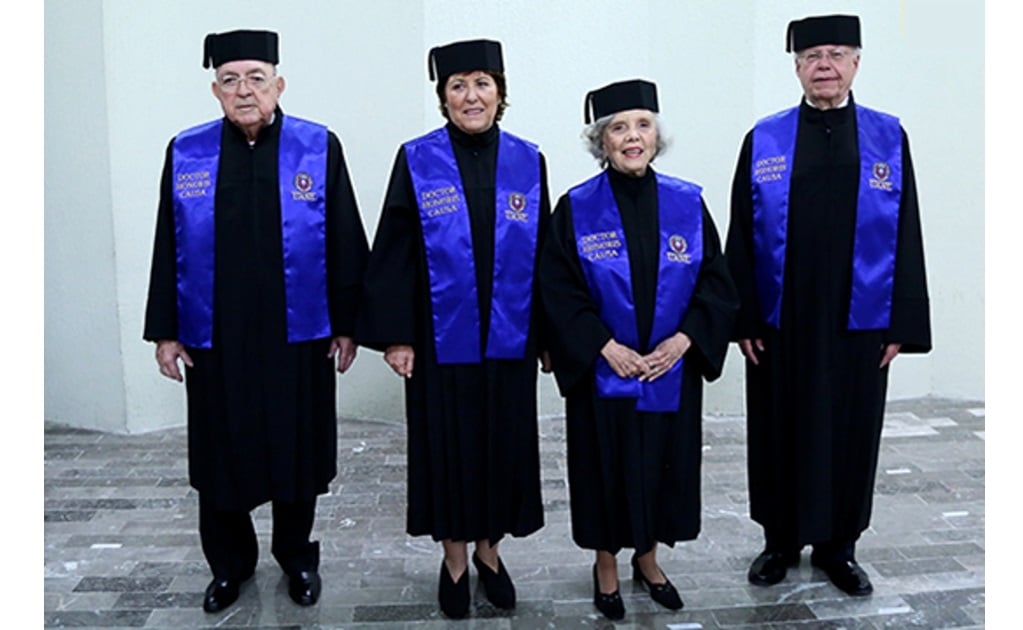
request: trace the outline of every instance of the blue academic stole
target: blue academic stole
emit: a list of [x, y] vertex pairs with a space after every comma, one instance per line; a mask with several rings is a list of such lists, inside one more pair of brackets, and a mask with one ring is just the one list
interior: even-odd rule
[[[600, 320], [611, 329], [615, 340], [642, 353], [635, 314], [630, 265], [624, 229], [607, 173], [603, 172], [569, 190], [578, 255], [591, 295], [598, 308]], [[656, 173], [657, 183], [660, 249], [654, 314], [650, 340], [650, 349], [678, 331], [695, 287], [703, 256], [703, 240], [701, 188], [693, 183]], [[598, 356], [595, 373], [598, 396], [610, 398], [637, 398], [636, 410], [648, 412], [675, 412], [679, 410], [684, 360], [680, 359], [668, 372], [651, 382], [619, 377], [603, 357]]]
[[[436, 356], [439, 364], [481, 363], [479, 306], [470, 218], [459, 171], [447, 129], [441, 128], [404, 144], [406, 158], [418, 204], [427, 264]], [[530, 326], [534, 271], [540, 212], [540, 157], [536, 145], [502, 131], [499, 136], [497, 154], [493, 278], [489, 328], [484, 355], [488, 359], [524, 359]]]
[[[331, 336], [326, 283], [326, 199], [327, 127], [290, 116], [282, 116], [279, 156], [279, 184], [288, 342], [293, 343]], [[187, 347], [212, 348], [213, 326], [215, 236], [215, 198], [223, 121], [219, 119], [186, 130], [175, 138], [172, 148], [179, 341]]]
[[[852, 268], [852, 283], [848, 322], [848, 330], [886, 329], [890, 322], [902, 177], [902, 136], [898, 118], [855, 104], [860, 167]], [[796, 107], [759, 120], [754, 129], [751, 174], [753, 208], [755, 279], [764, 319], [775, 328], [779, 328], [784, 280], [789, 195], [800, 108]]]

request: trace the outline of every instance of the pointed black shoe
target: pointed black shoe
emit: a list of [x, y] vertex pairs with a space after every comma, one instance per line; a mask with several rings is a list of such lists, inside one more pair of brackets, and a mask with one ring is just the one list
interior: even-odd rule
[[243, 578], [238, 580], [228, 579], [213, 579], [206, 588], [203, 601], [203, 608], [205, 612], [210, 613], [218, 612], [226, 608], [235, 602], [238, 598], [241, 584], [254, 575], [251, 572]]
[[837, 559], [824, 559], [811, 554], [811, 564], [824, 571], [831, 583], [841, 590], [849, 595], [858, 597], [869, 595], [873, 592], [873, 587], [866, 573], [855, 560]]
[[309, 606], [316, 603], [320, 595], [322, 586], [321, 579], [317, 571], [313, 570], [311, 571], [302, 571], [296, 574], [289, 575], [289, 595], [294, 602], [302, 606]]
[[684, 604], [676, 589], [667, 577], [661, 572], [665, 579], [665, 583], [661, 584], [655, 584], [647, 580], [639, 566], [637, 558], [634, 554], [632, 558], [633, 580], [642, 584], [649, 593], [652, 599], [662, 606], [671, 610], [678, 610], [683, 608]]
[[596, 608], [607, 618], [611, 620], [620, 620], [624, 618], [625, 612], [624, 604], [618, 588], [612, 594], [605, 594], [600, 591], [599, 581], [597, 573], [597, 565], [593, 564], [594, 594], [594, 603]]
[[465, 570], [457, 583], [454, 582], [443, 560], [442, 561], [439, 584], [438, 599], [442, 611], [448, 618], [457, 619], [465, 618], [469, 611], [470, 597], [468, 569]]
[[748, 574], [748, 581], [752, 584], [760, 586], [770, 586], [778, 583], [786, 576], [788, 568], [798, 566], [800, 558], [800, 552], [791, 552], [769, 551], [765, 550], [758, 555], [751, 565]]
[[516, 602], [516, 593], [513, 583], [499, 556], [498, 559], [498, 572], [494, 572], [473, 552], [472, 561], [478, 572], [479, 579], [483, 586], [486, 597], [495, 607], [502, 609], [513, 609]]

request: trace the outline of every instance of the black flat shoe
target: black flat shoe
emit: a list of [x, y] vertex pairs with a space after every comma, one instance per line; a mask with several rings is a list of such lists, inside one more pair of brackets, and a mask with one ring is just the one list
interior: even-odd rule
[[748, 579], [751, 584], [762, 586], [770, 586], [778, 583], [786, 576], [788, 568], [798, 566], [800, 558], [799, 552], [791, 552], [769, 551], [765, 550], [759, 554], [752, 564], [748, 572]]
[[597, 565], [593, 564], [594, 593], [594, 603], [596, 608], [607, 618], [611, 620], [620, 620], [624, 618], [625, 612], [623, 601], [618, 588], [612, 594], [605, 594], [600, 591], [599, 581], [597, 573]]
[[683, 608], [684, 604], [676, 589], [664, 574], [665, 583], [661, 584], [656, 584], [647, 580], [639, 566], [636, 555], [632, 556], [633, 580], [644, 585], [653, 600], [662, 606], [671, 610], [678, 610]]
[[483, 585], [486, 598], [496, 607], [502, 609], [513, 609], [516, 602], [516, 593], [513, 583], [500, 558], [498, 558], [498, 571], [494, 572], [473, 552], [472, 561], [478, 572], [479, 578]]
[[852, 596], [866, 596], [873, 592], [872, 583], [864, 570], [853, 560], [835, 559], [825, 560], [811, 555], [811, 564], [824, 571], [831, 583], [844, 592]]
[[317, 571], [303, 571], [289, 576], [289, 595], [294, 602], [302, 606], [309, 606], [315, 604], [318, 600], [321, 590], [321, 579]]
[[254, 574], [250, 573], [242, 579], [235, 580], [229, 579], [213, 579], [206, 588], [203, 601], [203, 608], [205, 612], [212, 613], [218, 612], [226, 608], [235, 602], [239, 596], [241, 584], [250, 578]]
[[438, 599], [442, 611], [448, 618], [457, 619], [463, 618], [469, 613], [470, 596], [468, 570], [464, 571], [458, 582], [454, 582], [442, 559], [439, 584]]

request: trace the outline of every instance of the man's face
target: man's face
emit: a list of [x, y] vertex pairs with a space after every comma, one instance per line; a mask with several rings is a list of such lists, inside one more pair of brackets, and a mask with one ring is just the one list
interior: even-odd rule
[[213, 93], [220, 103], [226, 117], [253, 138], [260, 128], [271, 120], [272, 116], [285, 85], [283, 77], [276, 76], [273, 65], [264, 61], [250, 60], [238, 60], [225, 63], [216, 69], [216, 79], [212, 85]]
[[848, 95], [859, 65], [859, 56], [852, 47], [837, 45], [821, 45], [800, 51], [796, 58], [796, 72], [802, 85], [807, 99], [819, 107], [827, 109], [838, 106]]

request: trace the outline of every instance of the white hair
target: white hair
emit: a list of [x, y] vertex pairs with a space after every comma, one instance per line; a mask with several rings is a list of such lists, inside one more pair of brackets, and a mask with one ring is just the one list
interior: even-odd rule
[[[610, 114], [597, 119], [592, 123], [584, 127], [581, 136], [589, 153], [604, 167], [608, 164], [608, 158], [603, 149], [604, 133], [616, 114]], [[658, 113], [653, 113], [654, 124], [657, 132], [657, 137], [654, 155], [651, 162], [668, 149], [671, 143], [665, 132], [664, 126]]]

